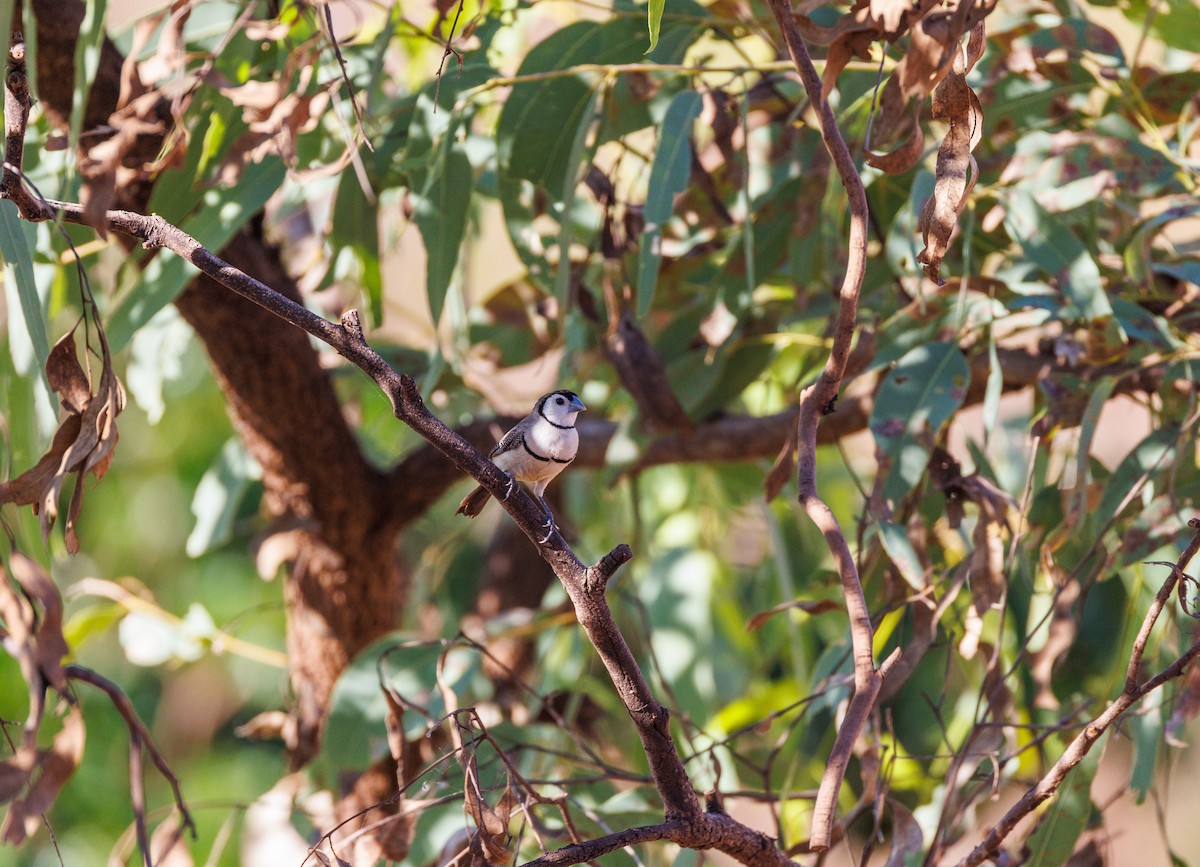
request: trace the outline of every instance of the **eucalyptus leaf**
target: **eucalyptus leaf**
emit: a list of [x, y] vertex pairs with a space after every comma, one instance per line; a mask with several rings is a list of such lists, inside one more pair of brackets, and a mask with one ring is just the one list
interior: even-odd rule
[[[46, 317], [35, 279], [32, 252], [36, 230], [33, 225], [20, 219], [15, 205], [10, 201], [0, 201], [0, 254], [3, 258], [6, 294], [10, 300], [15, 296], [21, 313], [20, 318], [11, 315], [12, 307], [7, 318], [10, 340], [19, 343], [21, 338], [14, 332], [22, 326], [33, 355], [31, 367], [42, 373], [49, 351], [49, 342], [46, 326]], [[18, 358], [14, 352], [14, 363]]]
[[658, 147], [652, 164], [644, 213], [645, 226], [639, 246], [638, 291], [638, 315], [643, 316], [649, 312], [661, 263], [661, 246], [664, 227], [673, 211], [675, 197], [687, 187], [691, 161], [692, 124], [702, 109], [702, 98], [696, 91], [688, 90], [680, 93], [672, 101], [661, 126]]
[[917, 347], [905, 354], [887, 374], [880, 388], [871, 414], [870, 427], [880, 452], [891, 463], [884, 482], [884, 496], [895, 504], [916, 485], [924, 474], [932, 447], [942, 427], [962, 405], [970, 379], [970, 368], [956, 343], [934, 342]]
[[1004, 222], [1009, 233], [1020, 245], [1026, 256], [1057, 282], [1068, 303], [1060, 315], [1088, 320], [1112, 315], [1112, 311], [1098, 266], [1086, 247], [1061, 218], [1051, 214], [1040, 205], [1031, 193], [1022, 189], [1014, 189], [1010, 193]]
[[453, 143], [419, 194], [414, 195], [414, 219], [425, 242], [427, 257], [426, 279], [427, 295], [435, 324], [439, 320], [450, 284], [459, 259], [460, 248], [466, 232], [473, 177], [472, 167], [463, 146]]
[[228, 441], [199, 482], [192, 503], [192, 512], [196, 519], [196, 524], [186, 543], [186, 550], [189, 556], [198, 557], [222, 545], [232, 537], [233, 525], [244, 497], [253, 482], [261, 478], [261, 468], [248, 452], [240, 439], [235, 438]]
[[1094, 810], [1090, 795], [1090, 789], [1102, 751], [1101, 745], [1094, 745], [1090, 753], [1071, 771], [1041, 815], [1040, 821], [1026, 843], [1029, 854], [1026, 867], [1057, 867], [1067, 863]]
[[[267, 201], [279, 188], [286, 172], [281, 159], [272, 157], [247, 166], [235, 189], [211, 189], [205, 194], [202, 207], [180, 227], [210, 250], [218, 253], [242, 226], [260, 212]], [[125, 347], [135, 332], [181, 293], [198, 272], [195, 266], [173, 253], [162, 250], [135, 277], [133, 285], [120, 296], [110, 313], [107, 329], [108, 340], [113, 353]]]

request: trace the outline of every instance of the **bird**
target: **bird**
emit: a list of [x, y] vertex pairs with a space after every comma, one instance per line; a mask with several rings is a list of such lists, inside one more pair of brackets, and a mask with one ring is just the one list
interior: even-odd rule
[[[530, 414], [513, 426], [488, 454], [494, 464], [509, 476], [510, 483], [503, 499], [510, 497], [516, 481], [526, 482], [546, 513], [548, 533], [542, 542], [547, 541], [556, 529], [552, 513], [544, 497], [547, 485], [573, 461], [577, 454], [579, 440], [575, 425], [578, 414], [588, 409], [574, 392], [563, 389], [551, 392], [539, 398]], [[491, 495], [483, 486], [478, 486], [462, 500], [456, 513], [472, 518], [480, 514]]]

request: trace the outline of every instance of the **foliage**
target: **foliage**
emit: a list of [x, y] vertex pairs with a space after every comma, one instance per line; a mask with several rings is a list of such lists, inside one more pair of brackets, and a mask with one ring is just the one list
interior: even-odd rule
[[[34, 116], [23, 170], [36, 187], [103, 212], [122, 183], [138, 124], [165, 123], [170, 131], [152, 162], [152, 210], [217, 251], [244, 229], [274, 237], [312, 308], [368, 310], [378, 344], [451, 426], [526, 411], [538, 394], [567, 383], [617, 430], [589, 428], [603, 458], [556, 481], [579, 551], [597, 556], [628, 538], [638, 556], [608, 590], [622, 628], [671, 717], [692, 782], [798, 855], [849, 686], [851, 660], [839, 585], [820, 535], [784, 494], [764, 503], [763, 481], [785, 435], [706, 442], [730, 418], [771, 431], [825, 364], [848, 236], [845, 196], [766, 6], [719, 1], [557, 9], [525, 1], [380, 7], [325, 20], [322, 5], [189, 3], [112, 31], [119, 47], [172, 102], [166, 121], [135, 100], [120, 115], [131, 137], [100, 154], [80, 137], [87, 78], [79, 78], [69, 149], [52, 150], [49, 118]], [[996, 790], [1016, 798], [1122, 690], [1135, 636], [1168, 570], [1144, 561], [1176, 561], [1200, 487], [1196, 453], [1197, 133], [1200, 128], [1193, 5], [1122, 0], [1003, 9], [986, 16], [986, 46], [967, 36], [991, 7], [966, 5], [935, 54], [913, 23], [938, 11], [925, 2], [877, 20], [836, 5], [800, 4], [802, 30], [824, 62], [826, 92], [861, 168], [872, 219], [852, 378], [827, 419], [817, 484], [848, 532], [876, 627], [876, 658], [901, 650], [839, 802], [856, 855], [882, 832], [897, 864], [957, 860], [989, 830], [978, 809]], [[197, 822], [196, 862], [256, 864], [253, 843], [267, 837], [299, 863], [335, 822], [327, 793], [350, 804], [346, 780], [390, 756], [412, 755], [404, 798], [381, 811], [400, 832], [374, 854], [418, 866], [473, 830], [492, 857], [531, 858], [571, 841], [661, 820], [661, 807], [624, 707], [553, 586], [540, 605], [479, 614], [493, 518], [471, 527], [434, 499], [397, 542], [412, 576], [403, 622], [356, 657], [333, 690], [322, 753], [298, 776], [286, 776], [284, 747], [235, 735], [282, 733], [270, 713], [288, 705], [283, 605], [278, 587], [259, 467], [231, 437], [202, 356], [170, 306], [196, 273], [182, 258], [98, 241], [90, 228], [25, 223], [0, 202], [8, 330], [1, 363], [11, 471], [0, 496], [9, 528], [0, 707], [14, 752], [0, 768], [0, 790], [27, 835], [15, 863], [101, 864], [110, 846], [124, 864], [133, 854], [125, 739], [115, 740], [112, 708], [78, 687], [80, 703], [36, 712], [40, 694], [69, 695], [57, 641], [66, 640], [73, 660], [120, 682], [172, 764]], [[1194, 674], [1166, 686], [1121, 728], [1136, 749], [1128, 780], [1140, 800], [1162, 788], [1197, 706]], [[1036, 863], [1055, 864], [1103, 838], [1108, 805], [1092, 787], [1093, 755], [1021, 835]], [[368, 381], [327, 361], [366, 454], [388, 464], [418, 449]], [[1190, 644], [1186, 619], [1159, 622], [1144, 656], [1146, 677], [1158, 673]], [[106, 438], [77, 439], [81, 418], [120, 410], [114, 361], [134, 401]], [[511, 641], [533, 646], [518, 689], [496, 676], [495, 648]], [[173, 830], [170, 787], [149, 781], [151, 821]], [[77, 475], [64, 537], [48, 534], [68, 474]], [[1195, 854], [1190, 827], [1168, 827], [1163, 850]], [[56, 843], [23, 811], [42, 797]], [[79, 54], [87, 63], [103, 32], [91, 17]], [[60, 636], [53, 593], [44, 574], [68, 597]], [[667, 863], [674, 850], [639, 848], [642, 862]]]

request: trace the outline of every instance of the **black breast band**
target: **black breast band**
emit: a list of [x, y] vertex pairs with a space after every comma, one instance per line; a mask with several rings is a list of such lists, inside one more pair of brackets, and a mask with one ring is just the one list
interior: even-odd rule
[[520, 441], [523, 448], [529, 455], [538, 460], [544, 462], [552, 462], [565, 465], [571, 463], [573, 459], [562, 459], [540, 455], [529, 446], [523, 434]]

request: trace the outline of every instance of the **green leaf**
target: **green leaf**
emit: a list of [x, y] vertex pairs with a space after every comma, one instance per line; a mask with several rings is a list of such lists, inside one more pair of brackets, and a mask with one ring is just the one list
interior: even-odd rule
[[1189, 196], [1152, 217], [1147, 219], [1137, 226], [1123, 252], [1124, 263], [1130, 276], [1147, 288], [1152, 288], [1155, 282], [1153, 264], [1153, 241], [1166, 225], [1177, 220], [1194, 218], [1200, 211], [1200, 204]]
[[1096, 514], [1106, 519], [1119, 517], [1118, 507], [1143, 476], [1169, 468], [1174, 461], [1180, 432], [1178, 424], [1168, 424], [1152, 432], [1125, 457], [1107, 480]]
[[217, 91], [201, 88], [188, 115], [196, 120], [190, 130], [191, 144], [186, 148], [182, 165], [164, 172], [155, 182], [147, 208], [147, 212], [157, 214], [173, 224], [180, 225], [194, 209], [201, 205], [207, 190], [219, 170], [221, 159], [228, 151], [234, 140], [247, 130], [241, 109]]
[[[214, 189], [207, 192], [200, 210], [179, 227], [212, 251], [218, 253], [241, 227], [259, 212], [283, 181], [286, 170], [281, 160], [273, 157], [247, 167], [235, 189]], [[162, 308], [173, 301], [198, 272], [189, 262], [165, 250], [154, 257], [139, 274], [133, 287], [122, 294], [111, 311], [107, 331], [110, 347], [114, 353], [123, 348], [138, 329], [144, 325]]]
[[988, 328], [988, 355], [989, 369], [982, 407], [982, 418], [984, 430], [985, 442], [989, 440], [998, 420], [1001, 399], [1003, 394], [1003, 373], [999, 359], [995, 340], [994, 329]]
[[1195, 35], [1200, 32], [1200, 8], [1191, 0], [1166, 0], [1165, 7], [1154, 18], [1152, 28], [1156, 36], [1169, 46], [1184, 52], [1194, 53], [1196, 49]]
[[[26, 334], [32, 347], [36, 369], [42, 372], [49, 353], [49, 343], [42, 304], [35, 281], [30, 234], [34, 231], [32, 225], [20, 220], [16, 207], [11, 201], [0, 201], [0, 254], [4, 261], [5, 285], [15, 287]], [[17, 318], [9, 315], [10, 336], [16, 327]]]
[[1069, 774], [1042, 815], [1037, 827], [1027, 840], [1029, 856], [1025, 867], [1059, 867], [1068, 861], [1080, 836], [1085, 829], [1093, 811], [1090, 789], [1102, 749], [1096, 744], [1090, 752]]
[[70, 141], [73, 146], [79, 145], [85, 111], [92, 84], [96, 79], [100, 64], [101, 52], [106, 34], [105, 27], [107, 0], [93, 0], [84, 4], [85, 12], [80, 27], [75, 47], [74, 66], [74, 95], [69, 123], [70, 131]]
[[578, 127], [568, 155], [568, 173], [563, 180], [563, 187], [559, 195], [562, 216], [559, 234], [559, 262], [556, 273], [556, 296], [561, 310], [568, 310], [571, 284], [570, 248], [572, 237], [572, 213], [575, 200], [575, 191], [578, 185], [577, 172], [587, 145], [588, 130], [592, 125], [601, 96], [599, 88], [591, 91], [584, 109], [584, 117]]
[[665, 0], [649, 0], [647, 8], [647, 21], [650, 44], [645, 53], [649, 54], [656, 48], [659, 38], [662, 17], [665, 6]]
[[146, 413], [149, 424], [156, 425], [165, 414], [164, 385], [183, 376], [183, 356], [193, 344], [194, 332], [175, 309], [169, 306], [164, 308], [135, 334], [130, 344], [130, 360], [126, 369], [125, 384], [137, 404]]
[[1095, 383], [1080, 423], [1080, 432], [1076, 458], [1076, 511], [1082, 516], [1086, 507], [1088, 487], [1088, 468], [1091, 443], [1096, 433], [1101, 411], [1111, 395], [1116, 383], [1114, 378], [1104, 378]]
[[1134, 749], [1134, 759], [1130, 779], [1130, 789], [1136, 793], [1136, 803], [1140, 805], [1144, 802], [1154, 779], [1159, 748], [1164, 736], [1164, 724], [1162, 712], [1163, 690], [1156, 690], [1145, 697], [1142, 703], [1142, 712], [1129, 715], [1127, 719], [1128, 730]]
[[905, 527], [893, 522], [883, 521], [878, 525], [881, 544], [888, 556], [906, 582], [915, 590], [922, 591], [926, 588], [927, 582], [924, 568], [909, 538]]
[[650, 311], [661, 261], [661, 246], [663, 227], [672, 215], [675, 196], [686, 189], [690, 172], [692, 125], [702, 108], [702, 97], [695, 91], [687, 90], [677, 94], [669, 106], [660, 129], [659, 145], [652, 164], [644, 212], [645, 226], [639, 248], [638, 289], [638, 316], [644, 316]]
[[414, 220], [423, 238], [427, 253], [427, 293], [434, 323], [439, 321], [449, 286], [458, 263], [460, 249], [466, 230], [473, 179], [472, 167], [463, 146], [455, 142], [449, 148], [444, 158], [430, 175], [423, 190], [413, 196], [414, 208]]
[[932, 446], [941, 428], [962, 404], [970, 378], [969, 365], [956, 343], [935, 342], [917, 347], [904, 355], [887, 375], [879, 391], [871, 416], [870, 427], [880, 450], [890, 463], [884, 484], [884, 495], [895, 504], [919, 482], [925, 471]]
[[[590, 120], [589, 106], [593, 97], [593, 74], [580, 72], [515, 85], [501, 112], [496, 131], [501, 173], [508, 177], [528, 180], [555, 195], [561, 191], [568, 175], [576, 168], [569, 165], [572, 147], [581, 124]], [[542, 41], [529, 52], [519, 69], [518, 76], [553, 72], [584, 64], [632, 63], [640, 59], [648, 42], [646, 32], [631, 19], [623, 18], [604, 23], [579, 22], [566, 27]]]
[[382, 321], [382, 300], [383, 290], [379, 240], [378, 201], [369, 199], [354, 171], [345, 171], [340, 178], [335, 202], [330, 241], [335, 250], [334, 258], [340, 268], [351, 268], [352, 274], [336, 273], [335, 278], [341, 280], [351, 276], [355, 284], [360, 285], [366, 294], [373, 323]]
[[222, 545], [231, 538], [233, 526], [243, 499], [252, 482], [261, 478], [261, 468], [249, 454], [238, 437], [228, 440], [214, 462], [201, 478], [192, 501], [192, 511], [196, 518], [196, 524], [186, 543], [186, 550], [189, 556], [198, 557]]
[[1069, 304], [1061, 313], [1065, 316], [1089, 320], [1112, 315], [1112, 309], [1105, 291], [1098, 266], [1084, 245], [1060, 216], [1051, 214], [1039, 205], [1030, 192], [1014, 188], [1010, 193], [1005, 218], [1006, 228], [1012, 238], [1018, 242], [1026, 256], [1057, 281]]

